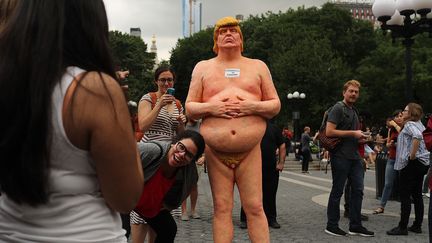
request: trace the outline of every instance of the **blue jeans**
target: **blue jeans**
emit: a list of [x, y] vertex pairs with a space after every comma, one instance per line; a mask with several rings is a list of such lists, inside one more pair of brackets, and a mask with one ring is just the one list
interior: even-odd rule
[[395, 170], [394, 169], [395, 160], [393, 159], [388, 159], [386, 164], [385, 177], [385, 183], [381, 198], [380, 205], [384, 208], [392, 192], [393, 187], [395, 179], [398, 174], [399, 173]]
[[350, 224], [349, 229], [355, 229], [362, 226], [360, 218], [364, 184], [364, 169], [361, 160], [350, 160], [338, 158], [331, 158], [331, 164], [333, 183], [328, 203], [327, 212], [328, 221], [326, 226], [329, 228], [337, 228], [340, 218], [340, 201], [347, 178], [351, 179], [351, 198], [349, 203], [350, 207], [349, 212]]

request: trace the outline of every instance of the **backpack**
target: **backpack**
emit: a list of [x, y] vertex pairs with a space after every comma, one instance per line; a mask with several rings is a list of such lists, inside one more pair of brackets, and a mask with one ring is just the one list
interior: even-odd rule
[[[334, 106], [328, 108], [324, 113], [322, 122], [317, 137], [320, 143], [320, 146], [331, 152], [335, 150], [338, 146], [341, 141], [342, 141], [341, 138], [337, 137], [328, 137], [326, 134], [326, 126], [329, 112], [331, 111]], [[342, 106], [343, 112], [343, 116], [344, 118], [348, 116], [347, 106], [341, 101], [339, 101], [335, 104], [341, 104]], [[352, 106], [352, 108], [357, 116], [358, 118], [358, 112], [356, 108]]]
[[[319, 130], [319, 134], [317, 136], [318, 141], [319, 139], [320, 145], [320, 146], [324, 148], [329, 151], [331, 151], [335, 150], [337, 146], [341, 141], [342, 140], [338, 137], [328, 137], [326, 134], [326, 126], [329, 112], [331, 111], [334, 106], [329, 107], [324, 113], [321, 125]], [[343, 105], [343, 112], [345, 115], [346, 111], [346, 108], [344, 104]], [[337, 103], [342, 103], [342, 101], [338, 101]]]
[[[138, 116], [137, 116], [133, 118], [133, 123], [135, 130], [135, 137], [137, 142], [141, 141], [142, 137], [144, 136], [144, 132], [139, 129], [138, 120]], [[151, 92], [149, 93], [151, 100], [151, 108], [152, 110], [155, 106], [157, 101], [157, 97], [156, 92]], [[182, 107], [180, 101], [177, 99], [175, 99], [176, 105], [177, 108], [180, 113]]]
[[432, 151], [432, 116], [431, 114], [428, 118], [427, 125], [426, 123], [426, 128], [423, 132], [423, 137], [426, 147], [428, 151]]

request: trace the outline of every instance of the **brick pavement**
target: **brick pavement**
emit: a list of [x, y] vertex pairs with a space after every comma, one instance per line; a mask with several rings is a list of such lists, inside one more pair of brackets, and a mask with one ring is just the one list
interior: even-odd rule
[[[278, 219], [282, 229], [270, 229], [271, 242], [343, 242], [428, 242], [427, 217], [423, 223], [423, 234], [417, 234], [411, 233], [407, 236], [388, 236], [385, 232], [395, 226], [399, 220], [399, 203], [395, 201], [389, 201], [384, 215], [372, 215], [372, 210], [377, 206], [378, 202], [375, 198], [375, 177], [374, 172], [366, 172], [365, 183], [366, 188], [364, 193], [363, 210], [369, 217], [369, 221], [364, 222], [364, 226], [375, 232], [376, 236], [372, 238], [361, 237], [357, 236], [339, 237], [330, 236], [323, 232], [326, 224], [326, 206], [328, 195], [331, 185], [331, 175], [320, 171], [312, 171], [310, 176], [301, 174], [297, 171], [284, 171], [281, 175], [277, 197]], [[213, 210], [211, 193], [208, 181], [207, 174], [202, 174], [199, 184], [199, 192], [198, 207], [201, 219], [191, 219], [187, 221], [182, 221], [177, 217], [178, 230], [176, 242], [212, 242], [212, 216]], [[237, 190], [235, 188], [235, 200], [233, 213], [234, 233], [234, 242], [249, 242], [247, 231], [239, 228], [239, 217], [240, 203]], [[343, 211], [341, 211], [340, 228], [348, 230], [348, 220], [342, 216]], [[425, 199], [425, 208], [426, 214], [429, 200]], [[299, 163], [296, 161], [290, 161], [286, 163]]]

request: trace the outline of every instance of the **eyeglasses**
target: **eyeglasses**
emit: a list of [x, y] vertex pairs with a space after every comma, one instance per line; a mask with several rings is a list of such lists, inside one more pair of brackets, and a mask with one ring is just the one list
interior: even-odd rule
[[176, 150], [179, 152], [183, 152], [185, 154], [185, 158], [189, 161], [192, 161], [195, 156], [195, 155], [188, 151], [185, 145], [179, 141], [180, 142], [177, 142], [176, 146]]
[[159, 78], [158, 81], [163, 83], [168, 82], [169, 83], [174, 81], [174, 79], [172, 78]]

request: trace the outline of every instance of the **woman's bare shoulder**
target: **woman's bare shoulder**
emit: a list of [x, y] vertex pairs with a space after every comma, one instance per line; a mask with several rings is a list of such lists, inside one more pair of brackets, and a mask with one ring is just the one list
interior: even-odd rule
[[120, 85], [116, 79], [105, 73], [93, 71], [92, 71], [85, 74], [80, 81], [80, 86], [81, 86], [87, 90], [94, 94], [101, 95], [107, 95], [107, 90], [111, 94], [115, 94], [122, 93], [122, 91]]

